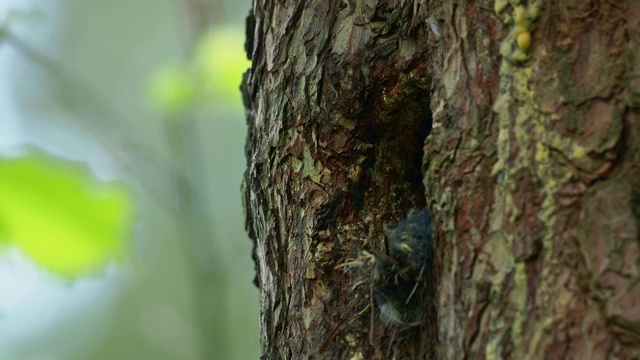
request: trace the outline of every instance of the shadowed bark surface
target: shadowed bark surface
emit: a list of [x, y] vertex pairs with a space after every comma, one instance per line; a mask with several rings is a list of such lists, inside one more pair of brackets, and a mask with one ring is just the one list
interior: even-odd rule
[[[249, 127], [244, 191], [248, 230], [254, 241], [262, 308], [262, 342], [264, 359], [457, 358], [631, 358], [640, 356], [640, 286], [638, 282], [640, 195], [640, 148], [639, 135], [640, 79], [639, 59], [640, 6], [636, 1], [584, 2], [570, 6], [553, 2], [496, 3], [368, 1], [256, 1], [248, 23], [247, 50], [254, 64], [242, 83]], [[365, 252], [386, 253], [383, 225], [392, 225], [426, 204], [434, 214], [436, 264], [430, 271], [422, 325], [404, 330], [381, 322], [370, 292], [369, 268], [354, 266]]]

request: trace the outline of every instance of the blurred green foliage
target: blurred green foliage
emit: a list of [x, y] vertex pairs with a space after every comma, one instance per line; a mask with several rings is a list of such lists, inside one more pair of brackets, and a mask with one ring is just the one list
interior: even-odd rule
[[189, 109], [195, 100], [196, 90], [192, 74], [186, 69], [182, 67], [173, 65], [167, 65], [158, 69], [151, 80], [150, 87], [150, 95], [152, 100], [161, 108], [164, 113], [171, 114], [181, 113]]
[[[3, 307], [0, 324], [0, 360], [19, 359], [254, 359], [259, 357], [258, 290], [250, 283], [255, 274], [250, 242], [244, 233], [239, 184], [244, 170], [243, 143], [246, 133], [239, 87], [243, 73], [250, 65], [243, 50], [244, 37], [243, 24], [251, 2], [218, 1], [186, 2], [147, 0], [135, 1], [68, 0], [38, 3], [44, 17], [32, 25], [7, 28], [3, 50], [16, 52], [18, 57], [6, 67], [11, 75], [4, 79], [20, 106], [18, 127], [31, 137], [32, 144], [62, 158], [77, 158], [103, 174], [135, 184], [136, 198], [131, 200], [122, 186], [97, 182], [85, 168], [42, 156], [29, 157], [40, 172], [24, 173], [11, 180], [0, 169], [0, 234], [0, 242], [19, 248], [49, 271], [75, 278], [73, 286], [64, 278], [40, 272], [52, 289], [28, 294], [13, 307]], [[18, 197], [28, 186], [30, 195], [22, 206], [47, 227], [24, 217], [21, 223], [47, 230], [19, 242], [11, 219], [19, 207], [5, 193]], [[22, 293], [24, 275], [17, 272], [9, 287], [0, 288], [3, 300]], [[136, 233], [128, 233], [132, 200], [136, 201]], [[84, 274], [93, 275], [113, 258], [123, 260], [99, 276], [79, 277]], [[53, 188], [49, 177], [65, 179], [63, 190]], [[84, 290], [89, 282], [93, 287], [90, 293]], [[3, 113], [3, 122], [10, 119], [9, 113]]]
[[192, 58], [183, 65], [168, 64], [157, 69], [150, 79], [149, 90], [152, 101], [167, 115], [176, 115], [191, 111], [200, 106], [216, 101], [241, 106], [239, 86], [243, 74], [251, 64], [247, 58], [242, 45], [244, 36], [241, 30], [236, 27], [232, 28], [220, 27], [213, 29], [199, 39]]
[[111, 259], [121, 257], [124, 247], [124, 243], [131, 220], [131, 200], [128, 193], [122, 185], [102, 183], [91, 178], [88, 172], [80, 167], [40, 155], [32, 155], [17, 159], [0, 159], [0, 240], [17, 246], [37, 263], [54, 273], [71, 277], [104, 267]]
[[222, 27], [213, 29], [207, 35], [202, 37], [197, 47], [194, 59], [199, 76], [203, 88], [204, 96], [208, 98], [233, 101], [233, 104], [242, 105], [239, 88], [243, 73], [250, 67], [251, 63], [247, 58], [242, 45], [244, 41], [244, 34], [241, 28], [226, 28]]

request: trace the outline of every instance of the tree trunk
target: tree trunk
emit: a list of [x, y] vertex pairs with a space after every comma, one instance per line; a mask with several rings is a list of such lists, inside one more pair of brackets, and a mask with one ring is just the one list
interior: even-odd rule
[[[640, 356], [640, 231], [640, 5], [637, 1], [529, 2], [498, 0], [484, 8], [476, 2], [290, 0], [277, 2], [256, 0], [248, 22], [247, 50], [253, 63], [243, 82], [249, 129], [244, 190], [248, 232], [253, 237], [261, 298], [262, 353], [264, 359], [478, 358], [636, 358]], [[435, 262], [427, 269], [422, 321], [418, 327], [394, 326], [380, 320], [367, 253], [383, 258], [388, 251], [383, 229], [426, 205], [433, 214]]]

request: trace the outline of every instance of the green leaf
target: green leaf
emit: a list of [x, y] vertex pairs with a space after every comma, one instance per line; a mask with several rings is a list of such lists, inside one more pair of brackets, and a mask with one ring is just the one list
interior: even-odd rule
[[252, 64], [247, 58], [244, 48], [244, 33], [241, 28], [232, 28], [218, 27], [210, 30], [208, 34], [201, 38], [196, 49], [195, 61], [197, 70], [201, 75], [200, 79], [204, 80], [205, 96], [232, 101], [238, 106], [242, 106], [241, 95], [239, 88], [242, 80], [242, 75]]
[[33, 155], [24, 158], [0, 160], [0, 238], [4, 238], [17, 246], [37, 263], [55, 273], [68, 276], [73, 276], [83, 272], [96, 270], [106, 265], [111, 259], [118, 258], [123, 255], [124, 243], [130, 224], [132, 208], [130, 196], [123, 186], [112, 183], [103, 183], [91, 178], [85, 169], [38, 155]]
[[183, 112], [189, 109], [194, 103], [196, 96], [196, 87], [191, 74], [186, 68], [170, 65], [158, 68], [150, 80], [150, 95], [155, 104], [159, 106], [166, 114], [174, 114]]

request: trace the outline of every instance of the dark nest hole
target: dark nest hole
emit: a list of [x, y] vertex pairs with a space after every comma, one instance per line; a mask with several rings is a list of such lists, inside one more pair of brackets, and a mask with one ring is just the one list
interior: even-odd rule
[[[375, 101], [370, 122], [365, 134], [366, 142], [373, 144], [372, 154], [369, 165], [370, 183], [364, 199], [371, 212], [382, 214], [383, 224], [395, 226], [410, 213], [414, 213], [426, 207], [422, 170], [424, 154], [424, 144], [432, 129], [432, 114], [430, 106], [431, 83], [428, 79], [409, 76], [399, 80], [396, 85], [382, 92], [379, 98]], [[384, 263], [387, 268], [396, 267], [389, 265], [396, 261], [394, 252], [390, 248], [388, 230], [383, 242], [370, 244], [369, 250], [375, 255], [362, 262], [361, 266], [355, 270], [357, 276], [356, 282], [368, 284], [360, 289], [371, 288], [371, 306], [375, 308], [376, 316], [370, 318], [377, 323], [374, 330], [373, 322], [370, 331], [384, 332], [382, 354], [391, 358], [432, 358], [433, 354], [425, 344], [424, 338], [436, 338], [436, 314], [434, 300], [435, 289], [432, 268], [431, 255], [424, 271], [418, 270], [410, 275], [420, 279], [399, 279], [397, 285], [412, 303], [413, 306], [420, 306], [420, 320], [410, 324], [388, 324], [380, 321], [380, 305], [390, 302], [388, 290], [395, 287], [388, 284], [385, 289], [376, 289], [379, 285], [372, 275], [374, 267], [371, 262]], [[414, 290], [412, 286], [400, 286], [402, 282], [414, 284], [420, 283]], [[414, 291], [420, 292], [409, 296], [405, 294]], [[415, 305], [416, 299], [420, 299], [421, 304]]]

